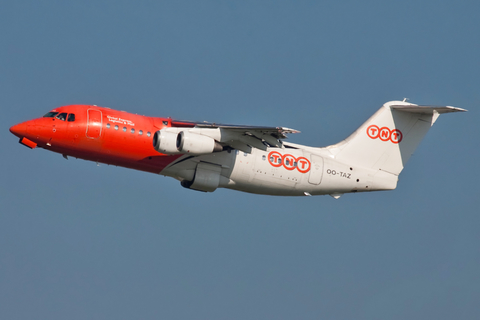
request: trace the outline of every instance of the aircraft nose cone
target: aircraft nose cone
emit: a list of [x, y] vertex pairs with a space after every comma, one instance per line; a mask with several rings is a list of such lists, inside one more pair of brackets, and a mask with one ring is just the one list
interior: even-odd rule
[[13, 126], [10, 128], [10, 132], [20, 138], [25, 136], [27, 131], [27, 124], [24, 122]]

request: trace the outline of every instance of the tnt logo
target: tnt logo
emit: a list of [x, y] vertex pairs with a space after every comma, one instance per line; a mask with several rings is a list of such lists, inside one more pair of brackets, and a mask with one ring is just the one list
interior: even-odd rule
[[271, 151], [268, 156], [268, 160], [271, 165], [275, 167], [279, 167], [283, 166], [286, 169], [290, 171], [296, 169], [301, 173], [305, 173], [309, 171], [311, 167], [310, 161], [304, 157], [299, 157], [297, 158], [290, 154], [283, 155], [276, 151]]
[[372, 139], [376, 139], [378, 138], [383, 141], [389, 141], [389, 140], [393, 143], [397, 144], [402, 141], [403, 137], [403, 135], [401, 131], [397, 129], [392, 130], [387, 127], [385, 127], [379, 128], [378, 126], [374, 125], [370, 125], [367, 129], [367, 135]]

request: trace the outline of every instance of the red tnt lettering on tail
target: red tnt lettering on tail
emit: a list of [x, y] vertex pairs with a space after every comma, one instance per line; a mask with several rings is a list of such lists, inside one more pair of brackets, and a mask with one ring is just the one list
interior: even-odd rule
[[396, 144], [402, 141], [403, 137], [403, 135], [401, 131], [397, 129], [393, 130], [392, 130], [390, 139], [391, 141], [392, 142]]
[[382, 127], [380, 130], [380, 132], [379, 136], [380, 140], [385, 141], [389, 140], [390, 138], [391, 133], [390, 129], [386, 127]]
[[367, 128], [367, 134], [370, 138], [375, 139], [378, 137], [379, 133], [379, 127], [375, 125], [372, 125]]
[[378, 138], [382, 141], [390, 141], [393, 143], [397, 144], [401, 142], [403, 138], [403, 135], [401, 131], [397, 129], [389, 129], [388, 127], [384, 127], [380, 128], [376, 125], [371, 125], [367, 128], [366, 132], [368, 137], [372, 139], [376, 139]]

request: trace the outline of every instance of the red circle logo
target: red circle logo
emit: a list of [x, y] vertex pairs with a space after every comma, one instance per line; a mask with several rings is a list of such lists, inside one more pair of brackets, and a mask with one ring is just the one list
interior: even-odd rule
[[379, 136], [380, 140], [384, 141], [388, 141], [390, 139], [391, 133], [390, 129], [386, 127], [382, 127], [379, 132]]
[[296, 169], [301, 173], [305, 173], [311, 170], [311, 163], [308, 159], [304, 157], [300, 157], [296, 158], [296, 157], [290, 154], [286, 154], [282, 155], [281, 152], [273, 151], [268, 154], [268, 162], [273, 166], [277, 168], [283, 166], [285, 169], [290, 171]]
[[275, 151], [273, 151], [268, 154], [268, 160], [271, 165], [275, 167], [279, 167], [282, 166], [282, 156], [279, 152]]
[[374, 125], [370, 125], [367, 129], [367, 135], [372, 139], [376, 139], [378, 137], [379, 133], [380, 130], [378, 126]]
[[401, 131], [397, 129], [395, 129], [391, 131], [391, 136], [390, 138], [391, 142], [395, 143], [396, 144], [402, 141], [403, 137], [403, 135]]
[[309, 160], [304, 157], [300, 157], [296, 159], [297, 163], [297, 170], [302, 173], [305, 173], [309, 171], [311, 167], [311, 164]]
[[379, 127], [375, 125], [370, 125], [367, 129], [367, 135], [372, 139], [380, 138], [380, 140], [385, 141], [389, 141], [389, 139], [392, 143], [397, 144], [401, 142], [403, 138], [403, 135], [401, 131], [397, 129], [390, 130], [388, 127], [383, 127], [379, 129]]
[[287, 170], [291, 170], [295, 169], [296, 159], [296, 158], [289, 154], [285, 154], [282, 159], [283, 165]]

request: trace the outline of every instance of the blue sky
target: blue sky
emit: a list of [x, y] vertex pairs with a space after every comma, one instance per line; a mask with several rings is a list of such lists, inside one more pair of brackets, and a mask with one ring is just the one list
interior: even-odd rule
[[[480, 83], [478, 1], [184, 1], [172, 2], [148, 1], [7, 1], [0, 6], [1, 159], [0, 169], [0, 317], [7, 319], [327, 319], [477, 319], [480, 313], [480, 235], [478, 167]], [[175, 179], [73, 159], [66, 161], [61, 155], [22, 147], [8, 129], [11, 125], [37, 117], [58, 106], [70, 104], [94, 104], [146, 115], [250, 125], [284, 126], [302, 130], [289, 141], [322, 147], [343, 140], [386, 101], [407, 98], [417, 104], [452, 105], [470, 110], [466, 113], [441, 116], [410, 160], [395, 191], [342, 196], [338, 201], [330, 197], [287, 198], [252, 195], [221, 189], [209, 194], [186, 190]]]

